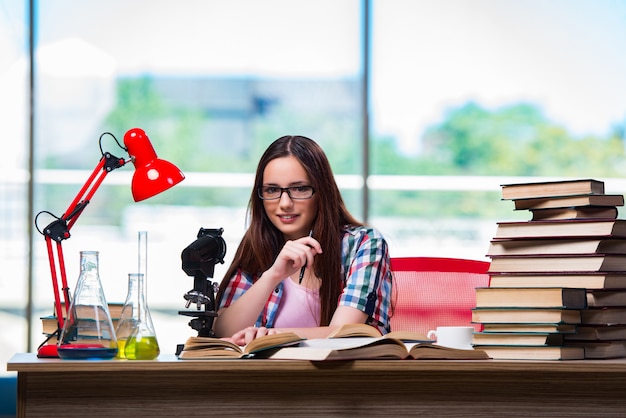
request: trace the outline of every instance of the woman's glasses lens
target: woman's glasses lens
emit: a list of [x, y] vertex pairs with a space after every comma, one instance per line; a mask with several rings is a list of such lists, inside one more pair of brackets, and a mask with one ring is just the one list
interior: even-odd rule
[[312, 197], [315, 191], [312, 186], [296, 186], [284, 188], [277, 187], [271, 186], [261, 186], [258, 190], [258, 194], [261, 199], [268, 200], [273, 200], [281, 198], [283, 192], [287, 192], [288, 196], [292, 199], [308, 199]]

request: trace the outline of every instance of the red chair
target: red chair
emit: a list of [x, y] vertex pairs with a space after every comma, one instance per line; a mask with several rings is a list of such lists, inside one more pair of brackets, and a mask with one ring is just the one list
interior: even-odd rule
[[482, 324], [471, 324], [471, 311], [476, 305], [475, 287], [489, 287], [489, 277], [487, 273], [490, 263], [486, 261], [448, 258], [426, 257], [391, 258], [391, 266], [394, 276], [395, 307], [390, 322], [391, 330], [413, 330], [424, 334], [438, 326], [474, 326], [477, 332], [482, 330]]

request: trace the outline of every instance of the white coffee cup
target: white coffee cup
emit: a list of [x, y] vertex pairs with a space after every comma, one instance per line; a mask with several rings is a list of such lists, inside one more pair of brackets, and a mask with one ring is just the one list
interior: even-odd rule
[[440, 327], [437, 327], [436, 330], [432, 330], [428, 331], [427, 336], [429, 339], [436, 338], [436, 344], [446, 347], [462, 349], [472, 349], [472, 343], [473, 339], [474, 327], [470, 326], [444, 326]]

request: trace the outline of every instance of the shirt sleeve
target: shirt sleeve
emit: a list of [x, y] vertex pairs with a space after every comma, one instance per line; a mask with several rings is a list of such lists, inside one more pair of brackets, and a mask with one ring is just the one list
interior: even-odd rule
[[240, 269], [238, 269], [235, 274], [231, 277], [219, 303], [218, 309], [225, 308], [229, 306], [250, 288], [253, 284], [253, 277], [245, 273]]
[[390, 332], [389, 313], [391, 302], [392, 277], [390, 267], [390, 261], [387, 244], [383, 236], [375, 230], [370, 228], [360, 227], [351, 230], [347, 230], [343, 240], [343, 264], [345, 280], [345, 288], [340, 296], [338, 304], [344, 306], [350, 306], [365, 312], [368, 316], [368, 323], [376, 327], [384, 333]]
[[[219, 302], [218, 310], [222, 308], [227, 308], [249, 289], [253, 285], [255, 278], [239, 269], [231, 278]], [[283, 292], [283, 284], [279, 283], [270, 296], [259, 316], [256, 321], [255, 326], [259, 327], [263, 326], [268, 327], [273, 327], [278, 308]]]

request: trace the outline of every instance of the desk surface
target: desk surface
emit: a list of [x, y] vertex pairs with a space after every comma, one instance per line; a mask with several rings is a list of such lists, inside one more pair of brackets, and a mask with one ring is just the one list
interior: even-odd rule
[[196, 371], [201, 370], [230, 371], [301, 371], [338, 368], [359, 371], [369, 370], [408, 371], [451, 371], [460, 372], [483, 371], [527, 371], [535, 369], [545, 372], [608, 373], [619, 373], [626, 374], [626, 359], [596, 360], [543, 361], [525, 360], [372, 360], [321, 362], [294, 360], [264, 360], [242, 359], [198, 360], [179, 360], [173, 355], [161, 355], [156, 360], [146, 361], [118, 360], [78, 360], [40, 359], [33, 353], [20, 353], [13, 356], [7, 363], [7, 371], [28, 372], [58, 372], [105, 371], [114, 372], [137, 371]]
[[480, 416], [622, 416], [626, 410], [626, 359], [558, 361], [460, 360], [384, 360], [324, 362], [240, 359], [232, 360], [179, 360], [172, 355], [162, 355], [154, 361], [38, 359], [35, 354], [16, 354], [7, 364], [7, 371], [18, 371], [18, 417], [48, 417], [52, 411], [63, 411], [64, 418], [85, 416], [86, 411], [97, 411], [102, 418], [135, 415], [158, 417], [185, 416], [275, 416], [279, 415], [336, 416], [374, 415], [389, 416], [414, 415]]

